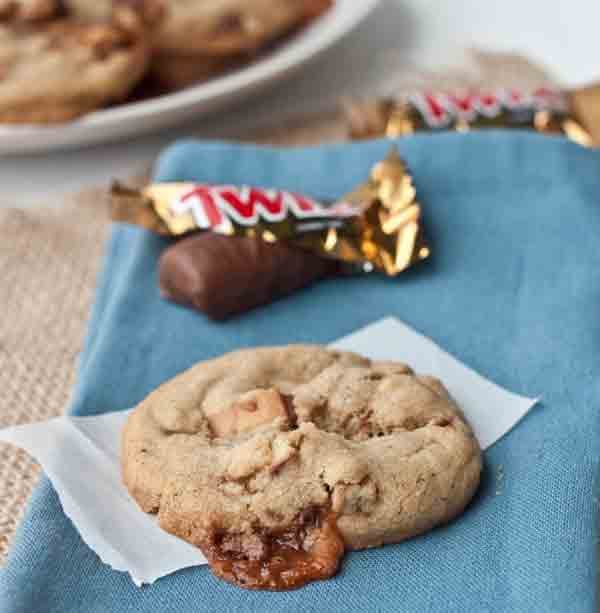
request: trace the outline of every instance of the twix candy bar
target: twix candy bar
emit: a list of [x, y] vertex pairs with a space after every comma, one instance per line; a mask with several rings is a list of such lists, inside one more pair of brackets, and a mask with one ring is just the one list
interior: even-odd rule
[[345, 101], [344, 110], [350, 134], [354, 138], [367, 138], [385, 136], [393, 138], [421, 131], [432, 131], [447, 130], [464, 132], [475, 129], [496, 128], [512, 128], [529, 129], [544, 133], [562, 134], [583, 146], [600, 146], [600, 85], [570, 91], [566, 91], [550, 87], [541, 87], [529, 92], [512, 88], [506, 88], [485, 90], [429, 91], [416, 92], [397, 99], [390, 98], [371, 101]]
[[335, 203], [325, 203], [292, 191], [243, 186], [178, 183], [152, 184], [141, 190], [132, 190], [116, 184], [112, 190], [112, 216], [114, 220], [136, 224], [163, 235], [182, 238], [166, 248], [161, 255], [159, 265], [159, 286], [163, 297], [201, 311], [212, 319], [222, 320], [279, 298], [327, 276], [359, 271], [365, 272], [380, 271], [393, 276], [430, 255], [421, 224], [421, 212], [411, 177], [397, 152], [393, 150], [390, 155], [372, 168], [368, 181]]
[[374, 166], [367, 182], [336, 202], [324, 203], [303, 194], [284, 190], [242, 186], [183, 183], [164, 183], [152, 184], [140, 190], [131, 190], [116, 184], [112, 190], [112, 216], [114, 220], [137, 224], [161, 234], [177, 237], [201, 231], [232, 237], [256, 238], [268, 243], [283, 241], [289, 246], [300, 248], [317, 256], [342, 262], [364, 272], [380, 271], [393, 277], [430, 254], [425, 240], [421, 220], [421, 212], [411, 177], [397, 152], [393, 150], [387, 158]]

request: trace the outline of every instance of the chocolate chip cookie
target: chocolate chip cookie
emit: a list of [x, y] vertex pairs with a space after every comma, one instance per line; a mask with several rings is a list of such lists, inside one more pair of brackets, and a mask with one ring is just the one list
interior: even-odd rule
[[160, 527], [202, 548], [215, 575], [247, 589], [292, 589], [311, 581], [334, 575], [345, 549], [362, 549], [398, 542], [427, 531], [461, 514], [479, 484], [482, 454], [470, 428], [441, 383], [432, 377], [417, 375], [402, 363], [372, 362], [356, 354], [332, 351], [318, 346], [289, 346], [242, 350], [199, 364], [157, 389], [131, 413], [122, 436], [122, 467], [124, 483], [143, 511], [157, 513]]
[[253, 0], [249, 1], [231, 0], [213, 0], [202, 2], [191, 0], [171, 0], [165, 3], [165, 19], [154, 31], [153, 40], [155, 54], [152, 64], [152, 75], [163, 87], [178, 88], [206, 80], [215, 75], [248, 62], [255, 54], [269, 44], [326, 10], [331, 4], [330, 0]]
[[[69, 14], [76, 18], [88, 20], [108, 19], [116, 9], [127, 7], [134, 9], [154, 28], [154, 49], [158, 54], [195, 55], [210, 57], [235, 56], [245, 52], [253, 52], [285, 33], [319, 15], [332, 5], [332, 0], [115, 0], [62, 0], [63, 5]], [[55, 3], [59, 0], [26, 0], [31, 3]], [[2, 2], [11, 2], [11, 0], [0, 0], [0, 7]]]
[[[166, 15], [161, 27], [157, 29], [155, 36], [155, 48], [162, 53], [189, 54], [202, 54], [206, 56], [226, 56], [255, 51], [265, 44], [306, 21], [307, 17], [315, 13], [316, 0], [309, 2], [302, 0], [211, 0], [200, 2], [196, 0], [171, 0], [165, 3]], [[320, 4], [329, 6], [329, 2], [320, 0]]]
[[0, 0], [0, 20], [10, 20], [26, 22], [35, 22], [42, 21], [59, 16], [63, 11], [63, 7], [60, 0]]
[[247, 63], [247, 59], [238, 57], [215, 57], [200, 55], [188, 55], [162, 54], [156, 53], [153, 57], [150, 70], [153, 80], [163, 88], [169, 91], [183, 88], [193, 84], [201, 83], [224, 74], [229, 70], [234, 69]]
[[13, 20], [0, 26], [0, 123], [45, 123], [69, 120], [114, 101], [125, 98], [144, 74], [149, 58], [149, 48], [143, 36], [116, 23], [84, 23], [66, 19], [40, 23], [19, 23]]
[[318, 16], [331, 6], [333, 0], [160, 0], [59, 0], [0, 0], [0, 19], [3, 3], [16, 9], [16, 2], [30, 5], [28, 9], [23, 6], [18, 10], [32, 14], [50, 13], [52, 7], [80, 21], [107, 21], [124, 11], [134, 11], [144, 25], [152, 46], [153, 56], [150, 67], [152, 79], [163, 88], [176, 89], [207, 80], [230, 69], [241, 66], [271, 42]]

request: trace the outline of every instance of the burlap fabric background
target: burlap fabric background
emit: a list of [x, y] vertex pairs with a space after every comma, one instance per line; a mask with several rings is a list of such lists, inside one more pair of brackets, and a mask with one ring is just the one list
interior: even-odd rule
[[[77, 357], [81, 349], [104, 244], [109, 230], [105, 189], [92, 188], [73, 197], [60, 208], [18, 209], [0, 209], [0, 427], [48, 419], [63, 412], [68, 405], [69, 395], [75, 380]], [[542, 70], [519, 57], [475, 53], [473, 65], [469, 69], [441, 74], [405, 74], [396, 80], [398, 89], [418, 87], [433, 83], [437, 86], [474, 85], [532, 87], [549, 80]], [[39, 467], [27, 454], [10, 446], [0, 444], [0, 563], [4, 560], [12, 535], [23, 512], [26, 501], [38, 477]], [[303, 117], [264, 129], [259, 133], [238, 135], [241, 139], [288, 145], [310, 144], [345, 139], [346, 133], [344, 123], [339, 114], [333, 112], [316, 117]], [[11, 195], [3, 194], [3, 200], [8, 200]]]

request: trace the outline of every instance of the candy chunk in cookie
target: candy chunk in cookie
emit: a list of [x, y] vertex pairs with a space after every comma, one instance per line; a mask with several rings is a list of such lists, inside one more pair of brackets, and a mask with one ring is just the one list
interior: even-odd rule
[[210, 416], [209, 422], [214, 435], [220, 437], [234, 437], [253, 430], [261, 426], [271, 423], [277, 419], [288, 420], [288, 414], [284, 399], [276, 389], [256, 389], [243, 395], [229, 407]]

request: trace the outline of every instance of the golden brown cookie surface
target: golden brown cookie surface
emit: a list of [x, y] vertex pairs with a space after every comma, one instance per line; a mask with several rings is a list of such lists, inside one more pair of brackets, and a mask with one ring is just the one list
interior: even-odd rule
[[[87, 0], [60, 0], [66, 11], [75, 18], [87, 20], [107, 19], [119, 8], [128, 7], [136, 11], [153, 29], [154, 49], [158, 54], [197, 55], [211, 58], [252, 53], [291, 30], [320, 15], [332, 5], [333, 0]], [[42, 4], [55, 3], [59, 0], [19, 0], [23, 2]], [[0, 8], [3, 2], [8, 3], [16, 0], [0, 0]]]
[[161, 53], [188, 54], [202, 54], [206, 56], [228, 56], [257, 51], [267, 43], [274, 40], [296, 27], [301, 25], [327, 8], [331, 3], [327, 0], [312, 0], [308, 2], [301, 0], [207, 0], [200, 2], [193, 0], [169, 0], [165, 5], [165, 17], [161, 27], [157, 28], [154, 40], [155, 48]]
[[63, 11], [63, 7], [60, 0], [0, 0], [0, 20], [8, 20], [26, 22], [37, 22], [47, 20], [59, 16]]
[[335, 573], [344, 548], [359, 549], [397, 542], [424, 532], [459, 515], [478, 486], [481, 463], [480, 449], [467, 423], [438, 380], [413, 374], [404, 364], [372, 362], [354, 354], [333, 351], [317, 346], [291, 346], [238, 351], [196, 366], [156, 390], [134, 410], [125, 427], [122, 443], [123, 480], [143, 511], [158, 513], [160, 527], [202, 548], [216, 575], [246, 588], [289, 589]]
[[199, 55], [157, 54], [153, 55], [150, 71], [152, 78], [162, 87], [170, 91], [201, 83], [224, 74], [229, 70], [244, 64], [248, 61], [237, 57], [214, 57]]
[[0, 123], [20, 122], [43, 123], [69, 120], [113, 101], [124, 98], [143, 75], [149, 58], [148, 48], [143, 39], [115, 24], [107, 23], [98, 24], [80, 23], [65, 19], [30, 25], [10, 23], [0, 26]]

